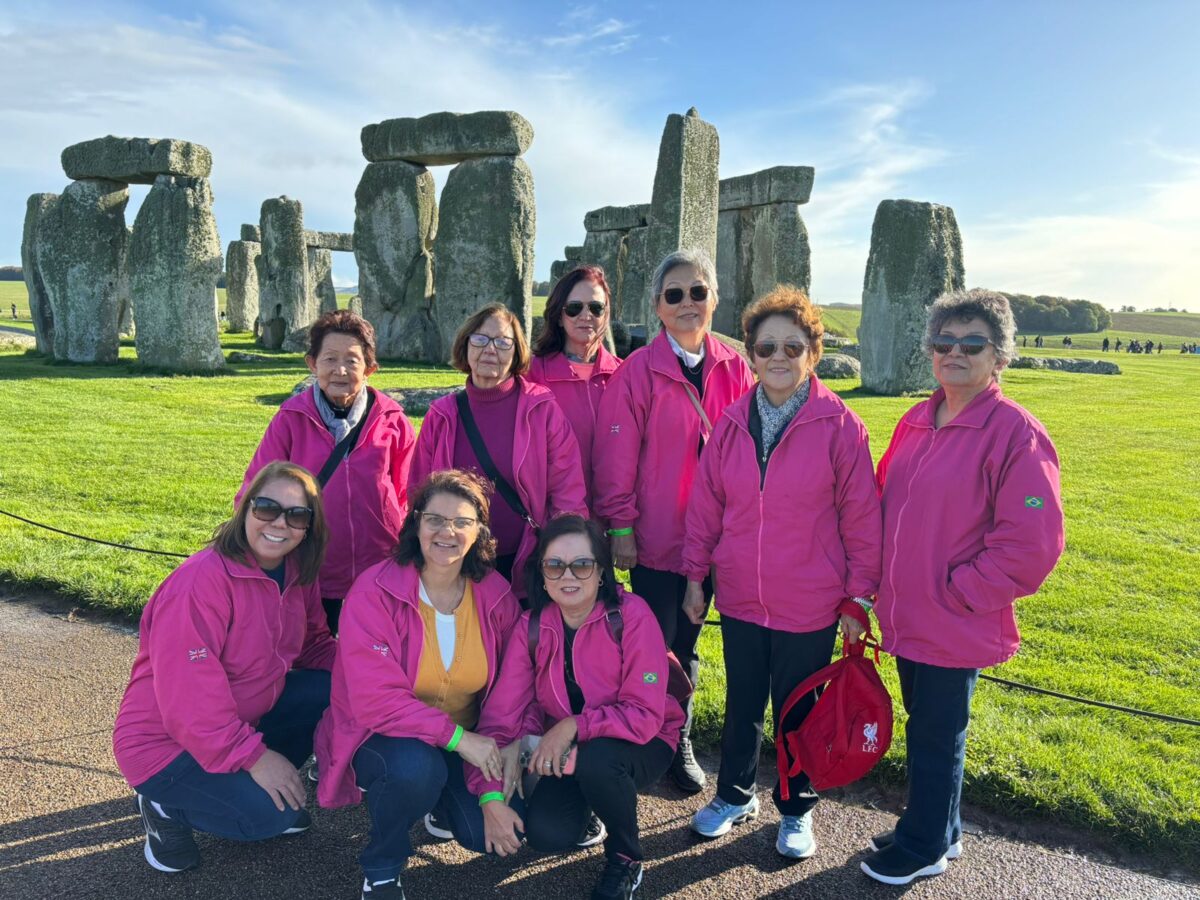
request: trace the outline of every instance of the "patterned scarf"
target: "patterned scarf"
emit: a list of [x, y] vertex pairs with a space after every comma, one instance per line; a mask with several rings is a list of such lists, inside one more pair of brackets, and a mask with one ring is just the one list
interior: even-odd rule
[[810, 391], [810, 380], [806, 377], [800, 386], [787, 401], [778, 407], [773, 406], [767, 398], [763, 387], [760, 383], [756, 390], [755, 398], [762, 428], [761, 436], [764, 453], [770, 452], [785, 429], [808, 399]]
[[335, 412], [333, 407], [325, 397], [320, 389], [318, 384], [314, 383], [312, 387], [315, 404], [319, 414], [327, 429], [333, 437], [336, 444], [341, 442], [360, 421], [367, 407], [368, 391], [365, 385], [359, 392], [345, 417], [340, 419]]

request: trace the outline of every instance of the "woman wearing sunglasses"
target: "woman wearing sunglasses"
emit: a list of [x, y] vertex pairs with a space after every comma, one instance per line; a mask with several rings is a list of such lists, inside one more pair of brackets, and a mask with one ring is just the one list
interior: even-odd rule
[[[737, 353], [708, 333], [718, 298], [715, 266], [703, 250], [695, 249], [671, 253], [659, 265], [651, 279], [656, 311], [664, 329], [648, 345], [631, 354], [612, 377], [601, 403], [594, 441], [594, 504], [597, 517], [609, 523], [615, 565], [630, 570], [632, 589], [649, 604], [659, 622], [666, 641], [695, 685], [698, 669], [696, 645], [701, 629], [683, 612], [682, 603], [687, 584], [682, 553], [686, 503], [698, 465], [700, 451], [726, 407], [753, 386], [751, 371]], [[705, 774], [696, 762], [689, 737], [691, 707], [671, 772], [676, 784], [686, 793], [698, 793], [705, 784]]]
[[[702, 622], [707, 608], [702, 583], [713, 569], [721, 620], [727, 688], [718, 783], [714, 799], [692, 817], [692, 830], [713, 839], [759, 814], [756, 778], [766, 702], [771, 699], [776, 731], [796, 728], [812, 708], [812, 700], [797, 704], [782, 727], [777, 714], [797, 684], [829, 663], [838, 625], [847, 640], [856, 641], [866, 629], [868, 598], [876, 593], [880, 572], [881, 520], [866, 429], [856, 415], [815, 374], [824, 331], [819, 312], [801, 289], [782, 285], [750, 305], [743, 314], [742, 327], [759, 386], [726, 409], [704, 451], [688, 507], [684, 562], [688, 580], [685, 609], [695, 623]], [[781, 817], [775, 849], [786, 858], [806, 858], [815, 852], [811, 814], [819, 799], [803, 773], [788, 782], [789, 799], [783, 800], [778, 783], [772, 797]]]
[[579, 444], [588, 501], [591, 505], [593, 479], [591, 455], [596, 418], [606, 385], [621, 361], [602, 345], [610, 324], [610, 290], [603, 270], [597, 266], [585, 265], [571, 270], [558, 281], [548, 299], [544, 315], [546, 325], [533, 350], [529, 379], [550, 389], [570, 422]]
[[1057, 452], [1044, 428], [1029, 412], [1002, 394], [999, 381], [1002, 370], [1015, 356], [1015, 324], [1007, 298], [992, 291], [974, 290], [943, 295], [929, 309], [924, 344], [940, 389], [904, 414], [877, 468], [884, 520], [883, 570], [875, 608], [887, 651], [895, 656], [907, 722], [908, 804], [894, 831], [872, 838], [872, 853], [860, 866], [872, 878], [890, 884], [905, 884], [920, 876], [940, 874], [962, 851], [959, 806], [970, 705], [979, 670], [1008, 660], [1020, 645], [1013, 601], [1035, 592], [1053, 568], [1064, 546]]
[[[486, 771], [471, 770], [469, 777], [485, 811], [489, 840], [503, 840], [522, 830], [535, 850], [559, 852], [604, 842], [606, 865], [591, 896], [595, 900], [631, 897], [641, 880], [643, 855], [637, 825], [637, 792], [656, 782], [671, 764], [684, 715], [679, 703], [667, 693], [667, 654], [661, 631], [650, 609], [639, 597], [622, 592], [615, 579], [610, 551], [602, 527], [572, 514], [553, 520], [543, 531], [528, 569], [530, 609], [520, 620], [506, 649], [497, 686], [484, 705], [479, 728], [506, 748], [504, 778], [489, 777]], [[540, 776], [526, 803], [524, 819], [507, 804], [518, 779], [515, 749], [531, 735], [540, 738], [525, 764], [529, 775]]]
[[400, 877], [412, 852], [409, 827], [434, 813], [454, 838], [474, 851], [514, 852], [520, 844], [514, 833], [485, 846], [484, 817], [477, 798], [465, 787], [465, 771], [481, 770], [490, 780], [502, 777], [502, 763], [495, 741], [476, 732], [480, 706], [496, 683], [503, 648], [521, 611], [505, 580], [493, 570], [496, 544], [489, 530], [487, 487], [473, 472], [437, 471], [413, 491], [412, 502], [392, 558], [365, 571], [346, 598], [330, 707], [317, 732], [316, 753], [322, 769], [317, 798], [323, 807], [357, 804], [365, 791], [371, 822], [369, 841], [359, 858], [364, 873], [363, 900], [404, 898]]
[[305, 831], [312, 822], [304, 808], [306, 793], [297, 769], [312, 752], [314, 730], [330, 699], [330, 675], [337, 645], [328, 632], [317, 581], [328, 538], [319, 489], [310, 472], [290, 462], [273, 462], [256, 473], [231, 519], [219, 526], [209, 547], [187, 559], [163, 582], [145, 608], [141, 619], [139, 648], [114, 727], [113, 750], [120, 770], [134, 790], [146, 835], [143, 856], [154, 869], [172, 873], [194, 868], [201, 861], [193, 830], [241, 841], [252, 841]]
[[460, 328], [452, 344], [451, 365], [468, 375], [465, 390], [433, 402], [421, 427], [409, 481], [415, 485], [434, 471], [451, 468], [473, 470], [489, 478], [496, 486], [488, 524], [497, 543], [496, 570], [512, 582], [515, 595], [524, 598], [523, 565], [537, 543], [536, 530], [555, 515], [567, 512], [586, 513], [585, 489], [578, 442], [565, 415], [548, 389], [526, 378], [531, 355], [520, 322], [512, 312], [498, 303], [477, 310]]
[[374, 329], [368, 321], [345, 309], [322, 315], [311, 328], [306, 363], [316, 379], [313, 387], [285, 401], [269, 425], [248, 467], [238, 499], [246, 494], [248, 484], [262, 467], [273, 460], [290, 460], [306, 467], [321, 480], [331, 536], [319, 583], [331, 630], [336, 634], [342, 599], [359, 573], [388, 556], [407, 508], [408, 472], [416, 435], [400, 404], [367, 385], [367, 378], [377, 370]]

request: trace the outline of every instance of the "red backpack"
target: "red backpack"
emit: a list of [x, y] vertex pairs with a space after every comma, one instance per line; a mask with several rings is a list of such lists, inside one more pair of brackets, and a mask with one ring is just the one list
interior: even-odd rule
[[788, 778], [806, 772], [814, 789], [819, 791], [848, 784], [864, 776], [883, 757], [891, 743], [893, 720], [892, 700], [875, 667], [880, 648], [873, 640], [874, 661], [865, 655], [866, 636], [853, 645], [843, 640], [843, 657], [818, 671], [798, 685], [788, 696], [778, 721], [782, 723], [792, 708], [809, 694], [828, 682], [811, 711], [798, 727], [786, 733], [781, 729], [776, 735], [776, 747], [781, 796], [785, 800], [789, 799]]

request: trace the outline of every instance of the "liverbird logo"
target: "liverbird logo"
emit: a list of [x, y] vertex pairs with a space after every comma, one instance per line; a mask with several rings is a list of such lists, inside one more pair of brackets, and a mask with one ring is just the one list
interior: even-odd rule
[[865, 724], [863, 728], [863, 734], [865, 741], [862, 748], [863, 752], [868, 753], [878, 753], [878, 722], [872, 723]]

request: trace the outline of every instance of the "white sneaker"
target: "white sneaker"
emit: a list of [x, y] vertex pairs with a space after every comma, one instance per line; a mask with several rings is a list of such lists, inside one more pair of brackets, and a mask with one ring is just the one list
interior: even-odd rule
[[690, 824], [691, 829], [699, 835], [709, 838], [719, 837], [729, 832], [733, 826], [757, 818], [759, 814], [759, 802], [756, 794], [745, 805], [736, 805], [728, 803], [715, 796], [710, 803], [695, 813]]

